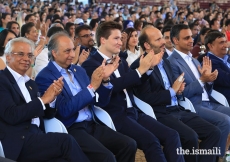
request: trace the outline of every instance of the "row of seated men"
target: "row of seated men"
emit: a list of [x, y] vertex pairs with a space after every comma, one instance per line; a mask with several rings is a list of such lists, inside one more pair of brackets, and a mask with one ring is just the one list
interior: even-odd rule
[[[115, 22], [105, 22], [98, 27], [96, 37], [99, 49], [83, 63], [82, 67], [71, 64], [75, 56], [75, 48], [71, 39], [63, 32], [54, 34], [50, 39], [47, 47], [51, 55], [51, 59], [47, 66], [37, 75], [35, 82], [29, 78], [25, 74], [30, 66], [33, 56], [34, 44], [24, 38], [16, 38], [8, 42], [5, 49], [5, 53], [7, 61], [7, 67], [0, 74], [0, 116], [1, 140], [6, 158], [18, 161], [74, 161], [85, 162], [89, 161], [102, 162], [134, 162], [137, 147], [143, 151], [148, 162], [215, 162], [224, 156], [227, 138], [230, 127], [230, 109], [220, 104], [210, 96], [214, 81], [218, 75], [218, 70], [212, 71], [211, 62], [208, 57], [204, 57], [202, 66], [190, 56], [190, 51], [193, 46], [193, 41], [191, 31], [187, 25], [180, 24], [172, 27], [170, 34], [175, 49], [168, 59], [164, 58], [165, 41], [160, 31], [152, 26], [148, 26], [143, 29], [139, 37], [139, 42], [145, 53], [132, 64], [130, 69], [125, 60], [114, 54], [118, 54], [122, 45], [121, 38], [122, 26]], [[48, 118], [56, 117], [63, 122], [67, 129], [69, 134], [55, 133], [44, 133], [43, 117]], [[117, 131], [111, 129], [101, 124], [94, 114], [94, 105], [101, 107], [108, 112], [112, 119]], [[156, 120], [140, 111], [134, 101], [133, 94], [152, 106], [156, 116]], [[190, 99], [194, 106], [197, 113], [192, 113], [179, 105], [177, 101], [185, 96]], [[205, 155], [192, 154], [193, 149], [207, 149], [220, 148], [220, 153]], [[211, 51], [214, 47], [213, 42], [217, 39], [226, 37], [218, 36], [207, 43]], [[180, 154], [177, 150], [181, 148], [188, 149], [191, 154]], [[215, 31], [206, 36], [207, 39], [219, 34]]]

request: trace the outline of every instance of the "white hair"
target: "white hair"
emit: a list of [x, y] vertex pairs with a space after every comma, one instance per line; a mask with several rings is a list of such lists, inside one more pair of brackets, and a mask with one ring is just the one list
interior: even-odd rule
[[22, 37], [17, 37], [19, 38], [15, 38], [11, 40], [7, 43], [5, 47], [4, 54], [7, 55], [11, 53], [12, 52], [12, 48], [15, 43], [19, 42], [28, 43], [26, 44], [30, 45], [32, 53], [33, 53], [33, 52], [35, 48], [35, 47], [34, 43], [30, 40], [26, 38]]

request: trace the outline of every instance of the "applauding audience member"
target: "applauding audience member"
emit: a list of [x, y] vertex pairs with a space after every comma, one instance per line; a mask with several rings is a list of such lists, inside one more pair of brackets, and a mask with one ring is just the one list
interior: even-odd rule
[[[75, 56], [75, 47], [70, 37], [62, 32], [56, 34], [51, 37], [48, 46], [49, 53], [51, 53], [51, 60], [47, 66], [37, 75], [36, 79], [40, 92], [43, 94], [46, 90], [53, 82], [57, 78], [63, 77], [64, 84], [62, 92], [57, 97], [52, 106], [58, 109], [57, 118], [61, 120], [67, 128], [69, 134], [73, 136], [79, 144], [83, 151], [92, 162], [134, 162], [136, 150], [136, 142], [132, 139], [117, 132], [103, 125], [98, 124], [101, 123], [94, 114], [94, 104], [101, 107], [107, 104], [110, 100], [111, 92], [113, 87], [109, 82], [103, 83], [117, 67], [110, 64], [106, 66], [104, 60], [99, 67], [94, 71], [90, 81], [84, 69], [79, 66], [73, 65], [72, 62]], [[119, 58], [115, 61], [118, 62]]]

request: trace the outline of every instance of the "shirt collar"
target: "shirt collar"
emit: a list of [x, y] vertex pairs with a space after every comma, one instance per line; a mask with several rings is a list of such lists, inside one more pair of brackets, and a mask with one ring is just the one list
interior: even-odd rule
[[25, 83], [29, 81], [31, 79], [26, 75], [23, 76], [12, 69], [8, 66], [7, 67], [9, 71], [10, 71], [14, 78], [17, 83], [18, 83], [18, 81], [22, 78], [24, 78]]
[[[65, 71], [67, 70], [63, 68], [54, 61], [52, 61], [52, 62], [60, 73], [63, 71]], [[72, 71], [70, 70], [72, 66], [72, 64], [68, 67], [68, 71]]]
[[217, 56], [211, 52], [209, 51], [208, 53], [223, 61], [225, 63], [226, 63], [229, 57], [227, 54], [223, 57], [225, 58], [221, 58]]
[[173, 48], [173, 51], [167, 50], [169, 49], [165, 48], [167, 54], [170, 56], [174, 50]]
[[192, 60], [192, 55], [190, 51], [188, 54], [183, 53], [183, 52], [176, 50], [178, 49], [173, 49], [185, 60], [191, 58]]
[[107, 60], [110, 59], [112, 58], [110, 58], [104, 54], [102, 53], [98, 50], [97, 51], [103, 58]]

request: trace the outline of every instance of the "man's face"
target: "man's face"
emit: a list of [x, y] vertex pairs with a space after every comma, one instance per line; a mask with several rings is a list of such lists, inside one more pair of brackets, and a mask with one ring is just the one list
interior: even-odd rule
[[188, 52], [192, 50], [193, 46], [193, 42], [192, 33], [190, 29], [182, 29], [179, 34], [179, 39], [175, 37], [173, 39], [175, 45], [177, 50], [178, 50], [186, 54], [188, 54]]
[[75, 56], [75, 48], [73, 43], [71, 39], [65, 36], [60, 36], [62, 37], [59, 37], [57, 41], [58, 41], [58, 47], [57, 51], [52, 50], [52, 54], [54, 58], [56, 63], [63, 68], [68, 68], [68, 66], [70, 66]]
[[[33, 58], [29, 58], [28, 55], [33, 55], [31, 47], [29, 44], [22, 42], [18, 42], [14, 44], [12, 48], [12, 54], [7, 54], [6, 56], [7, 62], [9, 67], [18, 73], [22, 75], [25, 75], [26, 71], [30, 68], [31, 64], [31, 59]], [[22, 57], [18, 54], [24, 54], [24, 56]]]
[[79, 33], [78, 40], [79, 38], [79, 43], [83, 46], [88, 47], [86, 48], [90, 48], [94, 46], [94, 42], [92, 32], [89, 30], [83, 30]]
[[219, 30], [220, 26], [220, 22], [219, 21], [215, 21], [214, 24], [213, 26], [212, 24], [212, 29], [217, 30]]
[[164, 40], [162, 35], [160, 31], [161, 30], [159, 30], [156, 28], [152, 28], [154, 27], [146, 29], [146, 33], [148, 34], [148, 38], [149, 42], [146, 43], [150, 45], [145, 47], [147, 48], [145, 49], [149, 50], [153, 50], [155, 54], [161, 53], [160, 52], [165, 50], [165, 40]]
[[227, 46], [227, 42], [226, 37], [222, 37], [220, 38], [216, 38], [213, 42], [208, 44], [208, 46], [210, 50], [210, 52], [211, 52], [217, 56], [221, 58], [222, 58], [226, 55], [227, 51], [226, 53]]
[[7, 15], [4, 20], [3, 18], [2, 21], [5, 25], [6, 24], [11, 21], [11, 15]]
[[198, 35], [199, 31], [199, 25], [198, 27], [197, 25], [193, 27], [192, 32], [192, 37], [194, 38]]
[[36, 19], [35, 16], [31, 16], [28, 20], [28, 22], [33, 22], [36, 26], [37, 21], [36, 23]]
[[101, 47], [102, 45], [103, 47], [109, 55], [115, 54], [119, 54], [121, 46], [122, 46], [121, 35], [121, 31], [117, 29], [113, 29], [115, 30], [111, 30], [111, 35], [107, 38], [109, 39], [107, 39], [103, 37], [100, 39], [101, 43]]
[[168, 32], [164, 32], [165, 46], [168, 50], [169, 49], [173, 48], [173, 45], [170, 39], [170, 31], [166, 31]]

